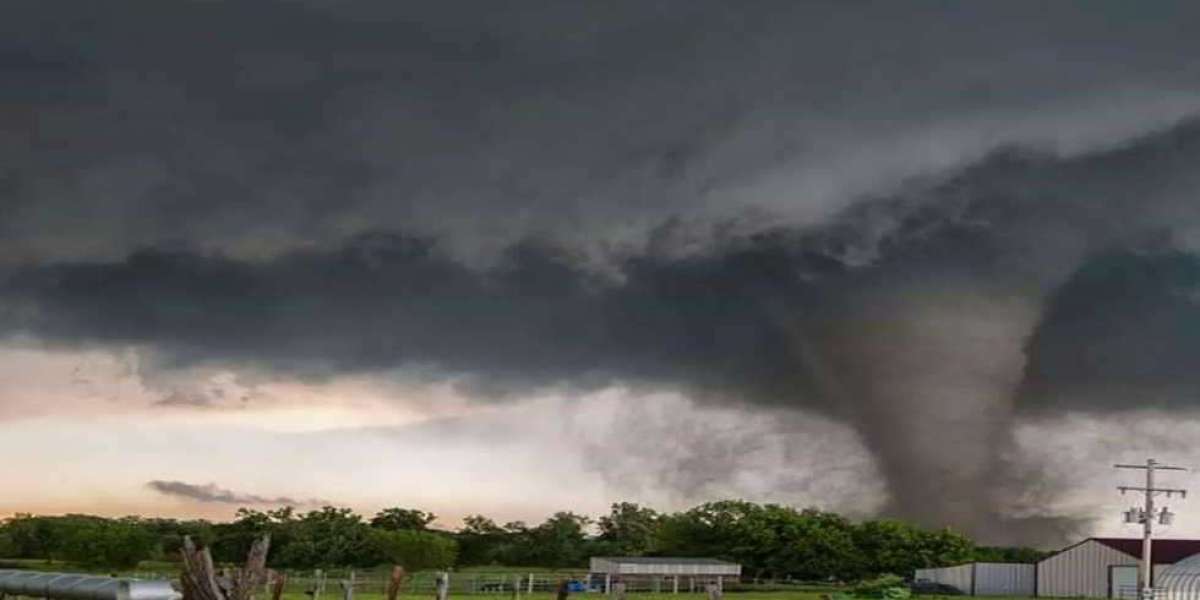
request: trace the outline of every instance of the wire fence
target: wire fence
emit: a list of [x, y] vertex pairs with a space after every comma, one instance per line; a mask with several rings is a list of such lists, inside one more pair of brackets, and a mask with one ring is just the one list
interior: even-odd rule
[[[603, 577], [583, 571], [521, 572], [510, 571], [482, 571], [448, 572], [449, 595], [500, 596], [510, 598], [533, 594], [553, 594], [563, 582], [568, 582], [572, 593], [605, 594], [606, 583]], [[769, 591], [824, 592], [837, 586], [828, 583], [773, 580], [748, 578], [681, 575], [677, 578], [670, 576], [645, 576], [620, 578], [628, 594], [704, 594], [708, 584], [719, 584], [724, 592]], [[342, 600], [346, 587], [353, 587], [354, 595], [373, 596], [386, 595], [390, 580], [382, 571], [330, 570], [280, 571], [287, 576], [283, 593], [294, 598], [306, 596], [312, 600]], [[406, 575], [399, 591], [401, 595], [436, 595], [438, 572], [422, 571]], [[178, 579], [173, 573], [161, 572], [131, 572], [125, 576], [142, 579]]]
[[[562, 581], [585, 581], [588, 573], [534, 573], [520, 574], [509, 572], [480, 572], [456, 573], [450, 572], [448, 578], [448, 589], [451, 594], [486, 594], [554, 592]], [[289, 574], [285, 587], [285, 592], [301, 592], [318, 599], [331, 593], [339, 597], [346, 586], [352, 586], [356, 593], [385, 594], [391, 579], [373, 573], [366, 576], [355, 572], [319, 572], [305, 574], [295, 573]], [[438, 572], [419, 572], [407, 575], [400, 588], [400, 594], [433, 594], [436, 590]]]

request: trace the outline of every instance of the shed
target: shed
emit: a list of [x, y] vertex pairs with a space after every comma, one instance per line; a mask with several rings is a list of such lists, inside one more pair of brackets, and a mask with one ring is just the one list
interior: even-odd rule
[[965, 594], [983, 596], [1029, 597], [1036, 594], [1036, 565], [1021, 563], [993, 563], [975, 562], [950, 567], [915, 570], [914, 581], [927, 581], [952, 586]]
[[[1057, 597], [1136, 598], [1139, 586], [1138, 579], [1142, 540], [1135, 538], [1109, 538], [1093, 537], [1082, 541], [1040, 561], [1037, 566], [1037, 595]], [[1200, 553], [1200, 540], [1159, 539], [1153, 541], [1152, 554], [1153, 562], [1152, 585], [1156, 585], [1157, 574], [1173, 564]]]
[[1200, 600], [1200, 553], [1182, 560], [1162, 570], [1155, 584], [1160, 598], [1168, 600]]
[[593, 587], [607, 591], [614, 582], [624, 583], [630, 591], [637, 589], [660, 592], [669, 589], [676, 594], [682, 588], [691, 591], [696, 591], [711, 583], [721, 588], [728, 579], [741, 577], [741, 564], [708, 558], [658, 557], [593, 557], [590, 561], [590, 581]]

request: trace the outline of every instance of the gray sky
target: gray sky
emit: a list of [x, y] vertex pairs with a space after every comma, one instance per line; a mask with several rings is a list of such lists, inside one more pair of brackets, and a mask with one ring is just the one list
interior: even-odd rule
[[[1098, 445], [1088, 432], [1126, 422], [1164, 433], [1161, 452], [1187, 461], [1176, 413], [1190, 421], [1200, 381], [1189, 359], [1200, 349], [1197, 165], [1200, 154], [1200, 43], [1183, 30], [1197, 12], [1187, 3], [564, 2], [307, 2], [13, 2], [0, 26], [0, 134], [0, 347], [12, 376], [0, 390], [0, 437], [48, 445], [62, 432], [103, 422], [111, 433], [73, 436], [10, 477], [31, 485], [53, 465], [67, 495], [6, 498], [0, 509], [227, 515], [230, 502], [327, 499], [366, 508], [409, 503], [450, 516], [481, 511], [532, 518], [557, 508], [600, 510], [610, 499], [633, 498], [673, 507], [731, 495], [955, 525], [990, 540], [1052, 544], [1093, 527], [1110, 500], [1084, 492], [1079, 461], [1158, 450], [1130, 443], [1091, 454], [1048, 453], [1033, 431]], [[83, 479], [69, 457], [99, 443], [115, 480]], [[184, 458], [206, 442], [259, 455], [239, 466], [216, 453]], [[545, 494], [565, 472], [579, 475], [579, 487]], [[485, 467], [500, 459], [514, 468], [500, 480]], [[521, 500], [536, 488], [544, 507]]]

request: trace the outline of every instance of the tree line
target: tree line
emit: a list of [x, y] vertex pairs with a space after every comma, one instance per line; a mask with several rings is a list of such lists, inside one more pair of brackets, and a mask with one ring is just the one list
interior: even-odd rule
[[69, 561], [95, 567], [129, 569], [146, 559], [173, 560], [187, 535], [210, 548], [216, 561], [232, 563], [242, 560], [254, 539], [268, 533], [273, 537], [269, 565], [283, 570], [400, 564], [412, 571], [482, 565], [570, 568], [584, 568], [592, 555], [713, 557], [738, 562], [747, 576], [779, 579], [855, 581], [888, 573], [907, 575], [914, 569], [949, 565], [976, 560], [1033, 562], [1043, 554], [1027, 548], [986, 548], [951, 530], [928, 530], [897, 520], [879, 519], [856, 522], [832, 512], [734, 500], [706, 503], [682, 512], [663, 513], [629, 502], [613, 504], [609, 513], [596, 519], [570, 512], [558, 512], [535, 526], [518, 521], [500, 524], [482, 515], [468, 516], [458, 531], [433, 529], [435, 515], [417, 509], [388, 508], [367, 519], [350, 509], [330, 506], [302, 513], [290, 507], [264, 511], [242, 508], [231, 522], [133, 517], [112, 519], [87, 515], [43, 516], [20, 514], [0, 524], [0, 558], [22, 558]]

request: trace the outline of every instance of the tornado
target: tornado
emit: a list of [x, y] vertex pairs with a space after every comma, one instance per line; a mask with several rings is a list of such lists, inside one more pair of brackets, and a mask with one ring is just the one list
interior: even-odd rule
[[858, 299], [845, 306], [842, 315], [822, 325], [820, 357], [822, 386], [839, 400], [844, 419], [855, 427], [874, 456], [891, 492], [886, 512], [937, 527], [951, 524], [973, 535], [994, 535], [997, 515], [993, 490], [1005, 465], [1001, 457], [1010, 437], [1014, 414], [1014, 392], [1020, 384], [1025, 366], [1024, 343], [1040, 317], [1038, 299], [1024, 294], [988, 293], [996, 291], [962, 287], [900, 288]]

